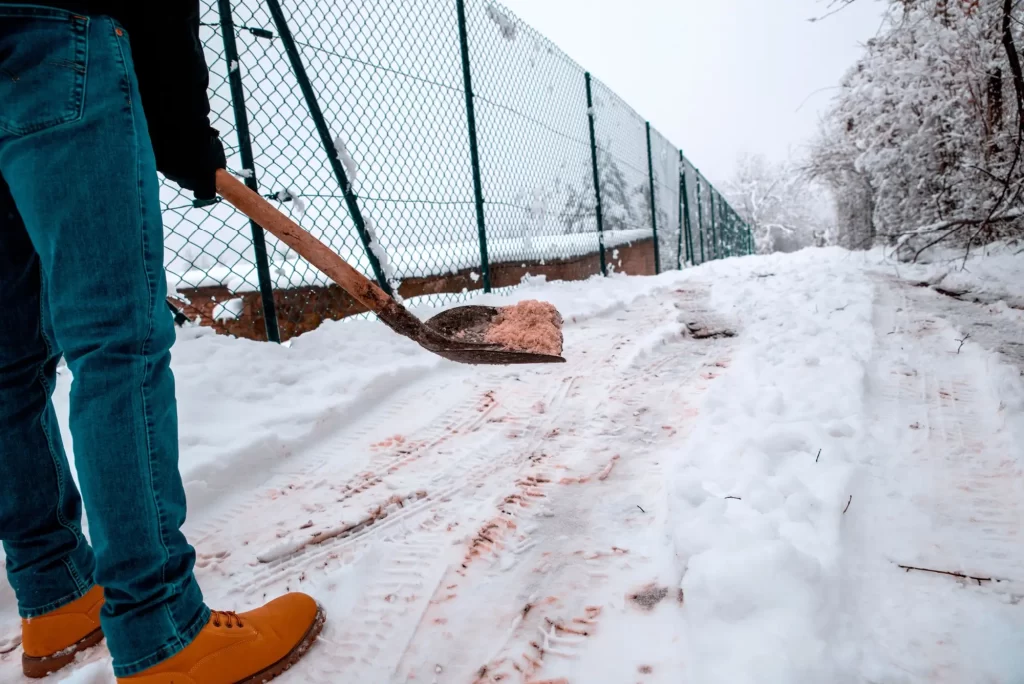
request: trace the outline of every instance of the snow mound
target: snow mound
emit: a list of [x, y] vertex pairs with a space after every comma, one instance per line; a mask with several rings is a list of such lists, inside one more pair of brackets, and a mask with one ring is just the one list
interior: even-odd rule
[[743, 683], [836, 681], [843, 669], [835, 654], [839, 535], [849, 477], [863, 428], [857, 416], [862, 411], [864, 374], [872, 349], [872, 286], [855, 272], [856, 266], [834, 261], [832, 273], [809, 267], [822, 253], [808, 252], [798, 256], [757, 258], [759, 268], [778, 273], [778, 278], [758, 279], [751, 274], [750, 263], [727, 261], [707, 267], [718, 275], [712, 301], [719, 311], [733, 311], [746, 323], [739, 334], [742, 340], [725, 376], [716, 380], [701, 409], [704, 416], [683, 453], [668, 454], [675, 465], [670, 494], [670, 530], [678, 559], [686, 566], [681, 585], [685, 598], [691, 681]]

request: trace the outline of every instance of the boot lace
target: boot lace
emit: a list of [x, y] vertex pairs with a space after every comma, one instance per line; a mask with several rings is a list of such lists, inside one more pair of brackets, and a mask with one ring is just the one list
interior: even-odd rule
[[241, 628], [244, 626], [241, 618], [235, 612], [229, 611], [211, 611], [211, 622], [216, 627], [226, 626], [228, 629], [235, 627]]

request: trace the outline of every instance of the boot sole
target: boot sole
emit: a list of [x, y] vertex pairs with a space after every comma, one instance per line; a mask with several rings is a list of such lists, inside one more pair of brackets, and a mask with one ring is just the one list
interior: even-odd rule
[[272, 680], [289, 669], [303, 658], [320, 634], [325, 624], [326, 614], [322, 606], [318, 605], [318, 609], [313, 623], [298, 644], [281, 660], [260, 672], [236, 683], [237, 684], [259, 684]]
[[105, 638], [102, 629], [97, 629], [72, 646], [53, 655], [44, 657], [32, 657], [22, 654], [23, 673], [27, 678], [40, 679], [60, 670], [74, 662], [78, 654], [99, 644]]

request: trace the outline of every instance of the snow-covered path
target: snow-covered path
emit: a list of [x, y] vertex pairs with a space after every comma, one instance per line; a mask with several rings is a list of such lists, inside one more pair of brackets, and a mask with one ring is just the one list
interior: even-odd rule
[[[896, 282], [883, 282], [876, 296], [874, 319], [876, 346], [868, 378], [872, 409], [871, 436], [877, 445], [851, 489], [858, 512], [850, 516], [845, 551], [853, 623], [864, 637], [862, 671], [867, 682], [1019, 682], [1024, 642], [1021, 600], [1024, 596], [1024, 481], [1021, 470], [1024, 434], [1019, 414], [1001, 398], [1000, 380], [1008, 369], [995, 366], [995, 358], [976, 349], [959, 349], [963, 333], [944, 320], [913, 306], [918, 293]], [[976, 579], [966, 581], [924, 570], [959, 573]], [[893, 567], [919, 568], [894, 576]]]
[[[328, 325], [285, 349], [207, 336], [183, 340], [174, 354], [183, 411], [183, 467], [192, 509], [187, 530], [199, 553], [198, 575], [211, 604], [240, 611], [284, 590], [308, 590], [324, 603], [331, 619], [316, 650], [282, 682], [591, 683], [1017, 682], [1024, 674], [1024, 546], [1020, 537], [1024, 499], [1024, 377], [1000, 355], [964, 335], [918, 300], [920, 292], [838, 249], [730, 261], [651, 279], [617, 278], [570, 284], [530, 284], [514, 297], [550, 299], [567, 315], [565, 366], [476, 370], [438, 362], [367, 322]], [[20, 681], [10, 589], [0, 585], [0, 659], [0, 682]], [[68, 682], [110, 683], [108, 656], [101, 649], [87, 656]], [[899, 568], [900, 564], [993, 579], [983, 583]]]

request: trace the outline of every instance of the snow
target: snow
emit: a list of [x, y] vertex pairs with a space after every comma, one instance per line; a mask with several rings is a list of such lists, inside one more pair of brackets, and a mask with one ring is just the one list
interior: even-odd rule
[[872, 353], [872, 284], [848, 266], [831, 271], [809, 267], [819, 253], [804, 253], [801, 258], [768, 260], [759, 267], [775, 274], [768, 278], [751, 277], [746, 262], [730, 261], [713, 269], [721, 273], [711, 300], [714, 310], [730, 311], [743, 322], [743, 346], [730, 360], [728, 370], [704, 405], [709, 418], [701, 422], [675, 461], [673, 508], [675, 549], [686, 570], [681, 586], [694, 622], [689, 633], [695, 656], [690, 667], [691, 681], [766, 682], [837, 681], [843, 669], [827, 655], [834, 650], [840, 525], [851, 469], [863, 431], [865, 367]]
[[292, 202], [297, 216], [301, 218], [307, 209], [307, 205], [297, 190], [293, 188], [287, 188], [276, 193], [277, 200], [281, 202]]
[[1006, 302], [1012, 306], [1024, 307], [1024, 280], [1021, 276], [1020, 268], [1024, 246], [1019, 241], [995, 243], [978, 249], [974, 258], [964, 262], [964, 250], [945, 247], [930, 249], [915, 264], [898, 264], [899, 277], [924, 283], [958, 295], [969, 294], [971, 299], [983, 303]]
[[[320, 644], [281, 681], [658, 683], [929, 682], [1018, 682], [1024, 672], [1024, 550], [1019, 543], [1024, 515], [1024, 360], [1007, 351], [1024, 341], [1022, 312], [1007, 303], [1019, 293], [1024, 259], [1007, 245], [955, 272], [949, 259], [913, 266], [836, 248], [720, 261], [654, 278], [617, 276], [565, 284], [532, 277], [510, 294], [479, 296], [472, 303], [503, 306], [526, 300], [550, 301], [565, 318], [565, 365], [501, 368], [459, 366], [439, 359], [370, 320], [330, 322], [282, 347], [218, 336], [203, 328], [182, 328], [173, 356], [181, 424], [181, 466], [190, 508], [186, 532], [198, 549], [197, 574], [210, 603], [221, 609], [245, 610], [286, 589], [311, 591], [331, 616]], [[109, 659], [101, 647], [83, 656], [63, 682], [110, 683]], [[914, 285], [946, 271], [985, 296], [981, 304]], [[10, 589], [0, 582], [0, 644], [14, 646], [18, 625]], [[20, 649], [0, 656], [0, 681], [17, 681]], [[59, 375], [55, 404], [65, 427], [70, 375]], [[900, 565], [960, 573], [983, 581], [906, 569]]]
[[348, 175], [349, 182], [353, 183], [358, 179], [360, 170], [358, 165], [351, 155], [345, 141], [344, 137], [338, 135], [334, 141], [335, 149], [343, 164]]
[[244, 310], [244, 299], [240, 298], [235, 298], [216, 305], [213, 312], [213, 318], [218, 321], [224, 321], [237, 320], [241, 318]]
[[498, 27], [503, 38], [508, 41], [515, 41], [517, 34], [517, 26], [514, 20], [497, 5], [489, 3], [486, 8], [486, 13], [489, 19]]
[[381, 243], [378, 237], [374, 221], [369, 218], [365, 218], [365, 227], [370, 239], [368, 247], [377, 259], [385, 278], [390, 282], [395, 282], [395, 272], [388, 254], [386, 250]]

